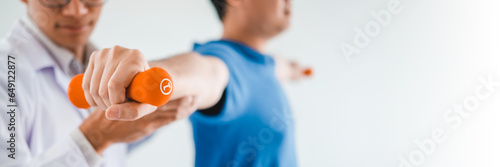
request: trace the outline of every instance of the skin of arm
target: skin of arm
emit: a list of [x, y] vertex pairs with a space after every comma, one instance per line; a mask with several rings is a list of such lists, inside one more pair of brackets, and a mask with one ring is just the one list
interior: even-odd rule
[[197, 97], [198, 102], [197, 102], [199, 109], [206, 109], [215, 105], [220, 99], [229, 79], [229, 70], [223, 61], [218, 58], [211, 56], [203, 56], [195, 52], [189, 52], [165, 59], [149, 62], [150, 67], [159, 67], [164, 69], [170, 73], [174, 82], [174, 89], [172, 99], [175, 99], [186, 96], [192, 96]]

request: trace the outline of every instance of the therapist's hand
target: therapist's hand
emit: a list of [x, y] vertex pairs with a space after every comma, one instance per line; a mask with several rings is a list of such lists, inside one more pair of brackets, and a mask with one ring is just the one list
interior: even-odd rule
[[149, 104], [126, 101], [126, 89], [130, 84], [135, 75], [150, 68], [148, 63], [142, 53], [135, 49], [129, 49], [118, 46], [114, 46], [114, 47], [94, 52], [90, 58], [88, 67], [84, 73], [83, 84], [83, 88], [87, 102], [92, 106], [96, 106], [102, 110], [106, 111], [107, 118], [113, 120], [121, 120], [125, 121], [136, 120], [156, 110], [158, 107]]
[[81, 124], [79, 128], [84, 135], [93, 146], [97, 153], [101, 154], [106, 148], [115, 143], [129, 143], [137, 141], [151, 134], [159, 128], [176, 120], [183, 119], [192, 114], [197, 109], [196, 98], [190, 97], [185, 97], [177, 100], [171, 101], [162, 106], [158, 107], [158, 110], [135, 121], [116, 121], [107, 119], [103, 110], [97, 109]]

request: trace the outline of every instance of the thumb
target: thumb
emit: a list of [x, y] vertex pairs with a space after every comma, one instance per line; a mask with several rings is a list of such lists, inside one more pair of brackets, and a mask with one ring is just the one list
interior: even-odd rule
[[110, 120], [129, 121], [133, 121], [138, 119], [153, 112], [157, 109], [157, 107], [149, 104], [144, 103], [130, 102], [125, 102], [127, 103], [115, 104], [109, 107], [106, 111], [106, 117]]

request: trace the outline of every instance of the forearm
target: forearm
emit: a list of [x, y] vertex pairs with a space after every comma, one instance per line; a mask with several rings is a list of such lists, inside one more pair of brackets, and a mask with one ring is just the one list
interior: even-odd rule
[[[77, 133], [71, 134], [75, 141], [76, 140], [81, 140], [81, 143], [82, 143], [88, 146], [89, 144], [97, 154], [102, 155], [102, 154], [112, 143], [113, 142], [103, 136], [101, 131], [93, 129], [82, 128], [82, 126], [80, 126], [78, 130], [81, 133]], [[82, 145], [81, 144], [78, 146], [82, 147]], [[83, 140], [81, 136], [82, 135], [83, 135]], [[80, 134], [81, 134], [81, 135], [77, 135]]]
[[171, 99], [176, 99], [187, 96], [192, 96], [197, 98], [197, 102], [199, 105], [199, 109], [209, 108], [215, 104], [220, 98], [228, 80], [228, 73], [227, 68], [222, 61], [214, 57], [205, 57], [193, 52], [182, 54], [165, 59], [154, 61], [150, 61], [149, 63], [151, 67], [159, 67], [165, 69], [172, 77], [174, 84], [174, 90]]
[[174, 56], [166, 59], [151, 61], [149, 63], [151, 67], [159, 67], [165, 69], [171, 76], [174, 83], [174, 90], [171, 99], [174, 100], [186, 96], [200, 96], [202, 91], [200, 84], [200, 79], [194, 71], [196, 70], [196, 64], [202, 64], [194, 61], [197, 59], [189, 58], [194, 56], [190, 53]]

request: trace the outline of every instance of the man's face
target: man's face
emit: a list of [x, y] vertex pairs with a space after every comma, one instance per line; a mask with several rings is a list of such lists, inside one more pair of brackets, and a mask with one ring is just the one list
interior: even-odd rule
[[[89, 7], [87, 6], [79, 0], [72, 0], [65, 6], [58, 8], [50, 8], [45, 5], [52, 2], [63, 2], [66, 0], [21, 0], [27, 5], [28, 13], [37, 26], [40, 28], [43, 33], [56, 43], [64, 47], [73, 48], [84, 45], [87, 43], [92, 32], [100, 15], [102, 6], [97, 6]], [[95, 2], [100, 0], [91, 0]]]
[[291, 11], [291, 5], [290, 0], [245, 0], [242, 4], [242, 9], [246, 16], [250, 24], [249, 26], [255, 26], [255, 30], [265, 34], [273, 36], [278, 34], [288, 28], [290, 19]]

